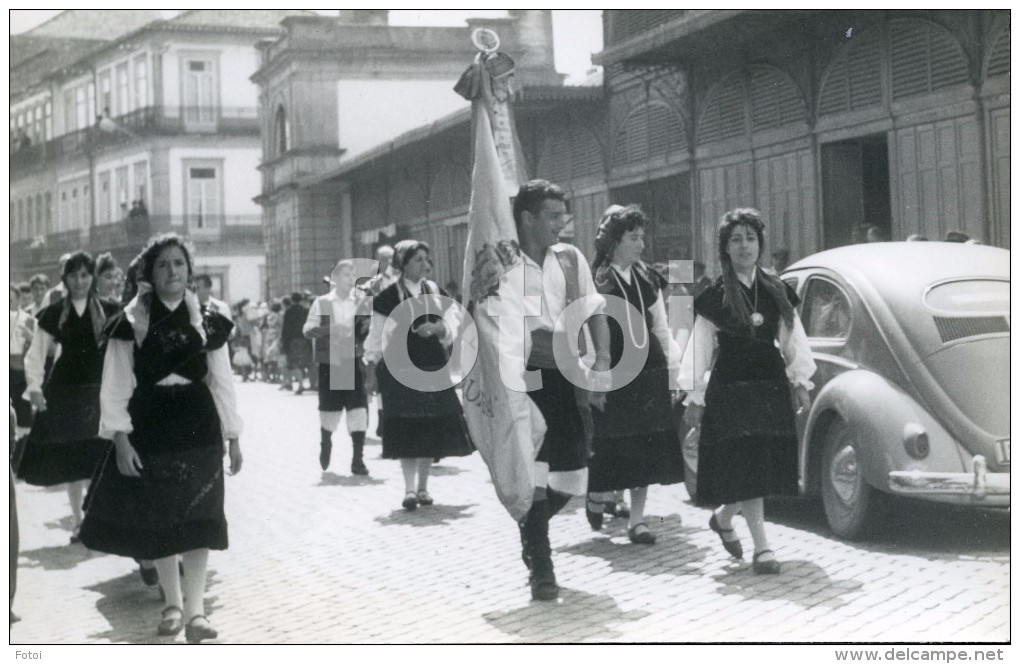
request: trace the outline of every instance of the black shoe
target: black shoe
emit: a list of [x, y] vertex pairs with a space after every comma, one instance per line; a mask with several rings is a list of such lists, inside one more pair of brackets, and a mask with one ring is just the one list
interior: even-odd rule
[[593, 531], [599, 531], [603, 525], [603, 504], [588, 498], [586, 502], [586, 517], [590, 526]]
[[656, 535], [647, 528], [646, 524], [642, 522], [628, 529], [628, 537], [631, 542], [637, 544], [654, 545], [657, 540]]
[[359, 475], [368, 475], [369, 472], [362, 459], [358, 458], [353, 460], [351, 466], [351, 470], [352, 474]]
[[758, 558], [766, 554], [774, 554], [774, 552], [768, 549], [754, 553], [752, 561], [752, 568], [755, 574], [762, 575], [776, 575], [781, 573], [781, 566], [779, 562], [773, 558], [769, 560], [759, 561]]
[[155, 567], [151, 567], [147, 568], [139, 564], [139, 568], [141, 579], [146, 586], [154, 586], [158, 584], [158, 573]]
[[734, 529], [722, 529], [718, 523], [714, 512], [709, 520], [709, 528], [718, 534], [726, 551], [732, 556], [739, 559], [743, 558], [743, 553], [742, 546], [739, 540], [727, 540], [722, 535], [733, 533]]
[[[211, 625], [205, 616], [198, 615], [192, 618], [184, 628], [187, 643], [198, 643], [204, 640], [217, 638], [218, 633]], [[195, 624], [200, 618], [206, 624]]]
[[536, 562], [531, 571], [529, 578], [529, 583], [533, 600], [546, 601], [551, 601], [557, 599], [559, 595], [559, 588], [555, 576], [551, 560], [548, 558], [540, 562]]
[[162, 618], [157, 628], [157, 634], [161, 636], [172, 636], [178, 634], [184, 628], [183, 621], [183, 612], [179, 607], [173, 606], [167, 606], [162, 612]]
[[418, 503], [418, 498], [416, 492], [407, 492], [403, 501], [402, 502], [402, 507], [407, 511], [413, 511], [417, 509]]
[[331, 457], [332, 443], [322, 442], [320, 445], [320, 465], [323, 471], [327, 470], [329, 466]]

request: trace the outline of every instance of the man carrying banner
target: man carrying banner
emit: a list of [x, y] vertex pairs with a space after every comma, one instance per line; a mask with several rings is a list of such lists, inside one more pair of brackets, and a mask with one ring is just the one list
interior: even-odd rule
[[[524, 312], [530, 337], [527, 370], [540, 372], [541, 389], [528, 390], [528, 395], [541, 412], [546, 424], [546, 432], [536, 457], [535, 492], [532, 505], [521, 525], [523, 557], [531, 572], [530, 581], [533, 599], [550, 600], [558, 596], [549, 540], [549, 520], [565, 506], [572, 495], [584, 495], [586, 490], [588, 450], [574, 386], [565, 375], [564, 367], [558, 366], [553, 350], [553, 334], [565, 334], [563, 312], [574, 301], [584, 302], [580, 321], [588, 319], [595, 350], [594, 371], [608, 371], [610, 363], [608, 327], [602, 313], [606, 303], [597, 291], [583, 254], [573, 245], [559, 243], [558, 236], [569, 219], [564, 191], [556, 185], [544, 180], [533, 180], [521, 186], [514, 201], [513, 212], [523, 258]], [[591, 405], [600, 409], [605, 403], [605, 392], [591, 393]]]
[[[476, 29], [471, 38], [480, 51], [454, 89], [472, 102], [474, 158], [462, 292], [468, 313], [461, 364], [468, 370], [463, 382], [463, 411], [473, 442], [488, 466], [499, 500], [518, 524], [533, 600], [554, 600], [559, 594], [551, 557], [548, 520], [563, 507], [572, 495], [585, 495], [588, 453], [574, 387], [589, 373], [577, 357], [584, 352], [569, 344], [568, 327], [576, 335], [581, 323], [604, 309], [604, 299], [596, 291], [587, 263], [573, 246], [558, 244], [558, 237], [568, 219], [564, 191], [546, 180], [526, 181], [509, 102], [512, 96], [513, 60], [498, 51], [499, 37], [488, 29]], [[609, 373], [609, 328], [601, 315], [589, 321], [597, 359], [591, 369]], [[591, 405], [601, 408], [606, 395], [594, 393]], [[565, 310], [570, 304], [572, 325], [563, 326]], [[554, 355], [564, 359], [564, 367], [557, 368]], [[590, 387], [606, 391], [608, 384]], [[558, 351], [552, 351], [554, 337]]]

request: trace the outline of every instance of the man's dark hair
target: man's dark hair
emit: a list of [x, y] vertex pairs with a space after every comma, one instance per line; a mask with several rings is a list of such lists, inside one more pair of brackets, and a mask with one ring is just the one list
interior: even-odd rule
[[513, 202], [513, 215], [516, 225], [520, 225], [522, 218], [522, 213], [526, 210], [534, 215], [539, 213], [545, 200], [567, 201], [566, 195], [560, 186], [543, 179], [536, 179], [523, 184], [520, 188]]
[[194, 279], [195, 286], [202, 285], [208, 288], [212, 288], [213, 283], [211, 277], [206, 274], [199, 274]]
[[38, 283], [42, 284], [48, 288], [50, 284], [50, 281], [47, 275], [40, 273], [31, 277], [29, 282], [31, 286], [33, 286]]

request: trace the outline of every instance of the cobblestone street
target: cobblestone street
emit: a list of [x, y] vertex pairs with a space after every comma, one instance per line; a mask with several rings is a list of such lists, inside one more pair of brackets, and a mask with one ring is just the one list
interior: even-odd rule
[[[350, 475], [350, 444], [343, 430], [336, 435], [333, 464], [327, 474], [319, 471], [316, 396], [277, 391], [275, 384], [237, 383], [240, 410], [246, 424], [243, 473], [226, 479], [230, 550], [211, 553], [206, 609], [223, 643], [276, 643], [751, 642], [1004, 642], [1010, 640], [1010, 514], [902, 506], [884, 533], [867, 543], [845, 543], [829, 537], [819, 505], [805, 501], [776, 501], [766, 507], [772, 541], [784, 569], [779, 577], [755, 577], [748, 562], [731, 561], [707, 526], [709, 511], [689, 505], [683, 485], [651, 488], [648, 511], [659, 542], [650, 548], [629, 543], [623, 522], [611, 519], [600, 534], [590, 531], [577, 498], [552, 523], [551, 535], [561, 599], [554, 603], [531, 602], [516, 527], [498, 502], [480, 456], [446, 460], [434, 467], [430, 490], [437, 503], [408, 514], [400, 506], [403, 487], [398, 463], [379, 459], [380, 443], [370, 438], [365, 455], [371, 476]], [[175, 639], [154, 636], [161, 606], [157, 590], [143, 586], [133, 561], [89, 552], [79, 544], [69, 545], [70, 519], [65, 492], [18, 485], [22, 551], [14, 610], [22, 619], [10, 629], [11, 644], [168, 643]], [[751, 544], [743, 521], [736, 519], [739, 534]]]

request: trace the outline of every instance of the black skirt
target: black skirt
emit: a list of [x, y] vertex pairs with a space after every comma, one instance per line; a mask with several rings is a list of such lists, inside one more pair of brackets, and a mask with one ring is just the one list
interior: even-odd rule
[[134, 430], [128, 437], [144, 465], [140, 478], [123, 476], [117, 468], [115, 450], [112, 444], [85, 501], [86, 511], [80, 534], [82, 543], [90, 549], [140, 559], [156, 559], [200, 548], [223, 550], [228, 547], [227, 526], [224, 513], [223, 442], [220, 422], [211, 393], [204, 383], [199, 382], [186, 385], [138, 387], [128, 407]]
[[47, 408], [35, 416], [17, 472], [17, 477], [34, 486], [52, 486], [91, 478], [102, 460], [110, 441], [98, 438], [99, 420], [99, 384], [66, 385], [50, 383], [44, 390]]
[[791, 392], [782, 356], [774, 345], [737, 338], [721, 337], [719, 353], [706, 392], [698, 454], [698, 481], [697, 504], [709, 506], [774, 495], [798, 495], [797, 438]]
[[379, 389], [382, 399], [383, 429], [382, 433], [383, 459], [415, 458], [438, 458], [470, 455], [474, 450], [469, 437], [461, 405], [453, 388], [435, 392], [425, 392], [412, 389], [393, 376], [387, 368], [385, 362], [379, 362], [376, 370]]

